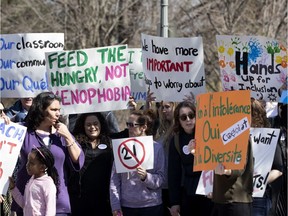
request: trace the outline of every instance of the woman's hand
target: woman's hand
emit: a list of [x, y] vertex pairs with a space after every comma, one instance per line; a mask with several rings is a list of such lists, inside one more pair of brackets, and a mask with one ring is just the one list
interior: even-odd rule
[[147, 172], [146, 169], [141, 166], [140, 166], [136, 168], [138, 174], [141, 180], [144, 181], [145, 180], [147, 176]]
[[123, 214], [121, 210], [117, 210], [112, 212], [113, 216], [122, 216]]
[[4, 198], [1, 194], [0, 196], [0, 203], [4, 202], [5, 199]]
[[180, 205], [174, 205], [169, 209], [171, 216], [180, 216]]
[[196, 140], [195, 139], [191, 139], [188, 144], [189, 153], [190, 152], [192, 153], [190, 154], [195, 154], [196, 142]]
[[130, 95], [128, 103], [128, 108], [131, 110], [136, 110], [137, 104], [135, 101], [135, 100], [132, 95], [131, 97]]
[[230, 176], [232, 171], [231, 169], [225, 169], [225, 168], [223, 164], [219, 163], [215, 169], [215, 174], [220, 175], [225, 175]]

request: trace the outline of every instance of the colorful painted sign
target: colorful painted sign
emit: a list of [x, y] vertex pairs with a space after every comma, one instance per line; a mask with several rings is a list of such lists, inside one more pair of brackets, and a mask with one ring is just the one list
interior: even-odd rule
[[196, 151], [194, 159], [194, 171], [205, 170], [214, 170], [218, 163], [222, 163], [227, 169], [242, 169], [244, 166], [246, 161], [247, 149], [249, 137], [249, 133], [251, 118], [251, 112], [250, 91], [246, 90], [241, 91], [233, 91], [209, 93], [196, 96], [196, 130], [195, 139], [197, 140], [196, 147]]
[[134, 137], [119, 139], [114, 139], [112, 140], [114, 159], [116, 168], [116, 172], [119, 173], [134, 171], [137, 167], [141, 165], [144, 169], [153, 169], [154, 157], [153, 139], [152, 136], [142, 136], [140, 137]]
[[3, 119], [0, 119], [0, 194], [6, 194], [9, 186], [9, 176], [12, 176], [13, 171], [16, 165], [17, 160], [23, 143], [24, 137], [25, 137], [27, 128], [21, 125], [15, 123], [5, 124]]
[[218, 49], [219, 61], [223, 87], [224, 90], [251, 90], [251, 96], [257, 99], [263, 99], [266, 101], [279, 101], [280, 93], [279, 89], [284, 85], [287, 84], [287, 65], [288, 57], [286, 47], [274, 39], [257, 36], [238, 36], [218, 35], [216, 37]]
[[46, 70], [45, 52], [63, 50], [64, 46], [64, 33], [28, 33], [26, 34], [4, 34], [0, 35], [0, 49], [1, 53], [0, 62], [0, 93], [1, 97], [6, 98], [33, 97], [42, 92], [48, 90], [48, 84]]
[[189, 38], [168, 38], [152, 36], [141, 34], [142, 44], [142, 60], [143, 68], [146, 78], [146, 85], [154, 95], [157, 101], [182, 101], [185, 97], [185, 95], [190, 95], [191, 91], [195, 95], [206, 92], [204, 65], [203, 43], [201, 37]]
[[127, 57], [127, 45], [119, 45], [115, 46], [69, 51], [51, 52], [46, 54], [49, 89], [62, 98], [62, 105], [65, 110], [65, 112], [70, 114], [74, 113], [95, 112], [127, 109], [127, 105], [130, 95], [130, 86], [129, 65]]

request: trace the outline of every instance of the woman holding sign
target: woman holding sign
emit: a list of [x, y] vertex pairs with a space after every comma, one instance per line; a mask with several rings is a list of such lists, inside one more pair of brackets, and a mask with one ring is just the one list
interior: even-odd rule
[[[154, 157], [153, 169], [147, 170], [140, 165], [135, 170], [128, 173], [117, 173], [116, 170], [115, 164], [113, 165], [110, 184], [110, 199], [113, 216], [122, 216], [120, 215], [129, 216], [161, 216], [163, 212], [161, 193], [161, 189], [164, 179], [164, 171], [165, 161], [163, 148], [159, 143], [155, 142], [153, 143]], [[127, 124], [129, 132], [129, 137], [135, 137], [153, 135], [154, 121], [156, 116], [152, 110], [147, 110], [143, 112], [141, 111], [133, 111], [130, 115]], [[136, 149], [134, 154], [136, 157]]]
[[71, 202], [72, 216], [89, 215], [100, 215], [107, 216], [112, 215], [111, 210], [109, 196], [109, 187], [113, 158], [110, 138], [108, 137], [109, 131], [106, 121], [102, 113], [98, 112], [99, 113], [89, 113], [81, 114], [77, 119], [73, 133], [76, 139], [80, 143], [85, 155], [85, 162], [80, 172], [76, 171], [72, 172], [69, 182], [69, 193]]
[[189, 143], [194, 142], [195, 130], [195, 108], [194, 104], [188, 101], [185, 101], [178, 104], [174, 112], [174, 132], [175, 134], [171, 140], [169, 148], [168, 163], [168, 186], [171, 206], [170, 210], [171, 216], [189, 216], [193, 215], [210, 216], [212, 206], [212, 202], [204, 196], [195, 194], [201, 173], [202, 172], [193, 172], [193, 166], [194, 158], [189, 149]]
[[[49, 148], [55, 159], [55, 167], [58, 171], [60, 184], [59, 191], [56, 202], [56, 215], [69, 215], [71, 211], [67, 187], [68, 174], [69, 170], [80, 170], [84, 162], [84, 155], [80, 146], [69, 131], [66, 125], [59, 122], [60, 113], [61, 105], [60, 107], [61, 100], [59, 97], [49, 92], [44, 92], [37, 95], [34, 99], [25, 120], [25, 125], [27, 128], [27, 132], [20, 152], [21, 156], [21, 164], [17, 173], [16, 186], [23, 195], [25, 186], [29, 178], [26, 168], [26, 165], [29, 152], [34, 148], [43, 146]], [[16, 211], [18, 216], [23, 215], [22, 210], [16, 203], [12, 203], [12, 210]]]

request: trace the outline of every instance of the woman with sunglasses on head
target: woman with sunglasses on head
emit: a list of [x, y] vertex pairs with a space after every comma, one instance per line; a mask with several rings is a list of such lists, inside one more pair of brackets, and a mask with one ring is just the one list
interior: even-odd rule
[[[153, 169], [147, 170], [140, 165], [135, 169], [137, 170], [127, 173], [116, 173], [115, 164], [113, 165], [110, 184], [110, 199], [113, 216], [160, 216], [163, 212], [161, 193], [161, 189], [164, 179], [164, 171], [165, 161], [163, 148], [159, 143], [155, 142], [153, 143], [154, 153], [154, 164]], [[144, 112], [139, 110], [140, 111], [132, 111], [128, 120], [127, 125], [129, 133], [129, 137], [136, 137], [153, 135], [154, 121], [156, 117], [155, 113], [151, 110], [145, 110]]]
[[170, 209], [171, 216], [188, 216], [195, 215], [208, 216], [211, 214], [212, 204], [211, 200], [204, 196], [195, 194], [201, 174], [201, 172], [193, 172], [193, 166], [194, 156], [191, 154], [189, 146], [191, 142], [194, 142], [195, 132], [195, 112], [196, 110], [194, 104], [188, 101], [183, 101], [178, 104], [174, 112], [174, 135], [170, 142], [168, 160], [168, 185], [171, 208]]
[[[84, 154], [80, 146], [70, 132], [65, 124], [59, 122], [61, 104], [61, 98], [50, 92], [44, 92], [37, 95], [33, 100], [32, 106], [31, 106], [25, 119], [25, 125], [27, 128], [27, 132], [20, 152], [21, 164], [17, 173], [16, 186], [23, 195], [24, 193], [25, 186], [29, 178], [25, 165], [27, 163], [28, 155], [31, 150], [34, 146], [39, 147], [43, 146], [50, 149], [55, 159], [55, 166], [59, 175], [59, 193], [56, 202], [56, 216], [69, 215], [71, 211], [67, 187], [67, 183], [69, 170], [80, 170], [84, 162]], [[12, 210], [17, 212], [17, 216], [21, 216], [23, 213], [21, 208], [13, 201]]]
[[69, 182], [69, 190], [72, 212], [72, 216], [89, 215], [112, 216], [109, 197], [109, 185], [113, 159], [113, 155], [111, 145], [111, 141], [108, 136], [110, 129], [105, 118], [102, 113], [98, 112], [96, 113], [87, 113], [79, 115], [76, 121], [76, 126], [73, 131], [73, 135], [80, 144], [85, 154], [85, 162], [80, 172], [76, 171], [72, 172]]
[[24, 197], [15, 185], [14, 179], [10, 176], [10, 187], [13, 198], [16, 200], [17, 204], [23, 208], [24, 216], [37, 215], [50, 216], [54, 216], [56, 213], [56, 200], [57, 192], [59, 184], [59, 178], [58, 173], [54, 165], [54, 157], [48, 148], [44, 147], [35, 147], [28, 155], [28, 160], [26, 166], [27, 172], [31, 177], [25, 187]]

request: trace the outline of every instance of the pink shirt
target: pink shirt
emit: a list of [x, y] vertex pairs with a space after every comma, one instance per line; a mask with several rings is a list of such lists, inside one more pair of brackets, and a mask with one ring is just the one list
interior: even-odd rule
[[23, 197], [16, 186], [11, 192], [13, 197], [19, 206], [23, 208], [24, 216], [55, 216], [56, 212], [56, 187], [51, 177], [47, 175], [43, 176], [35, 179], [33, 175], [26, 185], [24, 195]]

